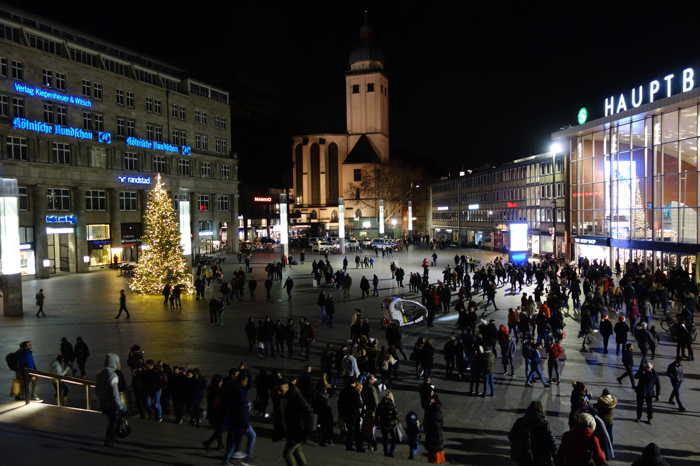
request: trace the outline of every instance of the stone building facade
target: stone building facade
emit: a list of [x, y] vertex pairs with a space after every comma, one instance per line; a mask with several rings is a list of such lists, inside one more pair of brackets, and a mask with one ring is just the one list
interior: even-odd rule
[[230, 152], [230, 110], [228, 93], [193, 79], [179, 69], [23, 12], [0, 9], [0, 175], [19, 180], [20, 234], [23, 273], [44, 277], [56, 272], [84, 272], [117, 261], [130, 261], [138, 259], [147, 191], [159, 173], [175, 200], [188, 200], [194, 254], [210, 252], [222, 246], [237, 251], [237, 161]]

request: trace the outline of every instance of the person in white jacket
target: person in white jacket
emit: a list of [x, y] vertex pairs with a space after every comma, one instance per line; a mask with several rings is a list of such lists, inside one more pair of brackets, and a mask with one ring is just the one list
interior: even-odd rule
[[[66, 363], [63, 356], [59, 354], [51, 364], [50, 367], [52, 372], [60, 376], [64, 376], [68, 375], [70, 371], [70, 367]], [[60, 389], [60, 398], [61, 404], [65, 404], [67, 401], [68, 389], [68, 385], [64, 382], [59, 382]], [[59, 394], [56, 393], [57, 402], [59, 399]], [[56, 391], [56, 385], [52, 384], [54, 388], [54, 391]]]
[[119, 356], [113, 353], [109, 353], [105, 355], [104, 368], [96, 377], [96, 393], [98, 397], [100, 409], [108, 418], [108, 424], [104, 442], [104, 446], [113, 447], [116, 439], [116, 433], [121, 417], [126, 415], [126, 407], [120, 396], [119, 387], [119, 377], [116, 371], [120, 368], [120, 363]]

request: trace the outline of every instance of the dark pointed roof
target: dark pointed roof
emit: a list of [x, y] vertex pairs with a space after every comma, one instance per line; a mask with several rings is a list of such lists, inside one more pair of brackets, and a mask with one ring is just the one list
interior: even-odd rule
[[373, 32], [369, 24], [367, 9], [364, 12], [364, 21], [362, 26], [360, 29], [359, 40], [357, 44], [350, 53], [349, 60], [349, 65], [362, 61], [372, 61], [383, 62], [384, 58], [381, 50], [373, 43]]
[[362, 135], [359, 139], [343, 162], [345, 164], [380, 163], [380, 158], [366, 135]]

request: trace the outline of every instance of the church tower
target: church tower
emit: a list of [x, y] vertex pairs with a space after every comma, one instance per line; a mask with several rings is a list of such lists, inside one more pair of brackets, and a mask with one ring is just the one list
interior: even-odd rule
[[369, 26], [367, 12], [364, 12], [364, 23], [360, 30], [360, 38], [358, 46], [351, 51], [349, 59], [349, 68], [346, 74], [346, 122], [349, 141], [348, 147], [351, 151], [362, 135], [366, 135], [379, 157], [381, 162], [387, 162], [389, 158], [389, 122], [388, 79], [384, 72], [384, 61], [381, 51], [373, 45], [372, 31]]

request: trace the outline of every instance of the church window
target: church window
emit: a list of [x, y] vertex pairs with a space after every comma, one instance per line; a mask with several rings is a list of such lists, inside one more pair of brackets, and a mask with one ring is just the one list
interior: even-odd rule
[[360, 90], [360, 86], [358, 84], [354, 84], [352, 87], [352, 93], [355, 94], [359, 94]]
[[367, 92], [374, 92], [374, 83], [368, 83], [367, 86]]
[[360, 182], [362, 178], [361, 169], [354, 169], [353, 172], [353, 181], [356, 182]]

